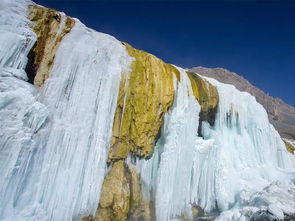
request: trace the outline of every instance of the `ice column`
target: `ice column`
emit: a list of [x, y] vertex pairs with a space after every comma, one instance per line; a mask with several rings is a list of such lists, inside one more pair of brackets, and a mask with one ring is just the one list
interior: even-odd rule
[[122, 71], [128, 73], [131, 60], [124, 46], [116, 39], [108, 35], [96, 32], [87, 28], [77, 20], [71, 32], [65, 36], [59, 47], [50, 73], [50, 77], [39, 91], [25, 81], [26, 77], [24, 70], [27, 60], [26, 56], [36, 40], [35, 34], [29, 29], [26, 17], [28, 1], [1, 1], [0, 3], [1, 8], [0, 27], [1, 88], [0, 103], [1, 134], [0, 165], [0, 220], [65, 220], [79, 220], [83, 215], [94, 214], [98, 204], [101, 186], [104, 177], [108, 145], [111, 137], [114, 114], [117, 102], [118, 90]]
[[180, 83], [175, 82], [176, 91], [172, 108], [165, 116], [160, 138], [155, 147], [155, 151], [152, 158], [148, 160], [141, 160], [137, 162], [137, 167], [141, 175], [142, 183], [144, 191], [144, 199], [155, 199], [156, 212], [157, 220], [167, 220], [187, 212], [190, 208], [191, 179], [192, 178], [194, 155], [194, 149], [197, 136], [200, 106], [193, 95], [188, 77], [185, 71], [180, 69], [181, 77]]
[[[258, 209], [260, 205], [253, 205], [251, 197], [276, 180], [287, 180], [294, 177], [294, 168], [291, 161], [292, 156], [286, 151], [283, 141], [268, 120], [266, 112], [261, 105], [257, 103], [254, 97], [247, 93], [239, 91], [232, 86], [220, 83], [212, 79], [207, 78], [208, 81], [217, 87], [219, 95], [219, 105], [215, 124], [212, 128], [207, 122], [202, 122], [202, 131], [204, 138], [197, 136], [198, 118], [200, 107], [191, 95], [189, 85], [185, 72], [181, 71], [181, 80], [178, 84], [175, 100], [172, 108], [166, 115], [160, 138], [156, 145], [153, 157], [148, 160], [138, 160], [137, 169], [141, 175], [144, 198], [155, 202], [157, 220], [166, 220], [179, 219], [181, 215], [191, 216], [190, 206], [199, 205], [207, 212], [211, 212], [216, 209], [220, 211], [251, 205]], [[282, 209], [283, 205], [276, 205], [275, 210]]]

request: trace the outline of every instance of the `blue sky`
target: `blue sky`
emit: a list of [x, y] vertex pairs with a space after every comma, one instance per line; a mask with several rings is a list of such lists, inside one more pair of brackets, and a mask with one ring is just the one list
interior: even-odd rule
[[281, 98], [288, 103], [295, 106], [295, 71], [294, 67], [295, 61], [295, 1], [180, 1], [158, 1], [154, 0], [124, 1], [105, 0], [101, 1], [57, 0], [35, 0], [36, 3], [62, 11], [71, 16], [79, 18], [84, 24], [98, 31], [110, 34], [121, 40], [129, 43], [136, 48], [144, 50], [153, 54], [167, 62], [186, 68], [197, 66], [214, 67], [224, 67], [243, 76], [253, 84], [272, 96]]

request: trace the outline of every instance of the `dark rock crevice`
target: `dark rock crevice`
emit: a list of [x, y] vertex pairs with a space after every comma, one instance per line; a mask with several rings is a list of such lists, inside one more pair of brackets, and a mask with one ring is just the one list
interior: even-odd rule
[[29, 83], [34, 84], [34, 80], [37, 72], [37, 65], [35, 63], [36, 54], [35, 54], [34, 50], [36, 46], [36, 42], [30, 51], [27, 57], [28, 57], [28, 61], [26, 66], [25, 68], [26, 74], [27, 72], [28, 81]]
[[209, 123], [209, 125], [213, 127], [215, 123], [216, 115], [217, 114], [218, 106], [216, 106], [214, 107], [207, 110], [209, 111], [201, 111], [199, 115], [199, 121], [198, 132], [198, 136], [203, 137], [204, 137], [203, 133], [202, 132], [202, 122], [204, 122], [204, 121]]

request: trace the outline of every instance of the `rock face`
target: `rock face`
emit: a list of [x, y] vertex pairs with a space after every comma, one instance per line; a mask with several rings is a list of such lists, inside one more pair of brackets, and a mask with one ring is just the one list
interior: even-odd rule
[[150, 215], [149, 206], [146, 202], [142, 201], [141, 192], [141, 188], [139, 178], [136, 172], [133, 168], [129, 166], [122, 160], [121, 160], [114, 163], [110, 171], [106, 177], [103, 184], [99, 207], [96, 214], [95, 221], [122, 221], [127, 220], [128, 217], [131, 217], [130, 220], [140, 220], [139, 217], [144, 217], [144, 220], [150, 220]]
[[283, 140], [285, 144], [287, 150], [291, 153], [295, 154], [295, 141], [293, 140], [288, 139], [284, 138], [283, 139]]
[[173, 66], [165, 63], [161, 60], [150, 54], [133, 48], [129, 45], [125, 44], [130, 56], [135, 58], [131, 66], [132, 69], [129, 75], [125, 74], [121, 80], [120, 89], [113, 130], [113, 135], [109, 152], [109, 161], [126, 158], [130, 151], [140, 157], [150, 157], [153, 151], [153, 144], [163, 122], [163, 117], [173, 102], [174, 90], [174, 81], [179, 75], [179, 71]]
[[28, 17], [32, 22], [32, 30], [36, 33], [37, 37], [37, 41], [35, 45], [32, 49], [29, 55], [29, 60], [28, 64], [26, 68], [26, 72], [28, 73], [30, 82], [33, 83], [37, 87], [41, 87], [45, 81], [49, 76], [49, 72], [53, 63], [57, 50], [61, 41], [66, 34], [70, 32], [75, 23], [74, 19], [71, 18], [62, 13], [52, 9], [47, 8], [33, 4], [29, 6], [29, 13]]
[[218, 93], [216, 87], [215, 87], [207, 81], [202, 78], [196, 74], [191, 72], [187, 72], [188, 76], [190, 80], [193, 92], [195, 97], [198, 101], [201, 106], [201, 109], [199, 121], [199, 127], [198, 132], [200, 136], [201, 134], [201, 123], [202, 121], [206, 121], [212, 126], [213, 126], [218, 105]]
[[229, 84], [233, 84], [238, 90], [249, 92], [251, 95], [255, 96], [257, 101], [265, 108], [268, 114], [270, 122], [271, 122], [283, 138], [295, 139], [295, 108], [285, 103], [279, 98], [274, 98], [268, 95], [261, 90], [255, 87], [248, 81], [235, 73], [225, 69], [221, 68], [211, 68], [199, 67], [195, 67], [190, 70], [192, 71], [201, 74], [201, 75], [213, 78], [221, 82]]

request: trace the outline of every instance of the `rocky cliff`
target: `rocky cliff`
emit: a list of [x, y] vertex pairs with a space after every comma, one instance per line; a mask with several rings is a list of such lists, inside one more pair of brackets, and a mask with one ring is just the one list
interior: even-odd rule
[[285, 103], [279, 98], [274, 98], [270, 96], [261, 90], [252, 85], [252, 84], [241, 76], [235, 73], [230, 71], [223, 68], [213, 68], [199, 67], [195, 67], [191, 69], [191, 71], [198, 73], [204, 76], [210, 77], [216, 79], [221, 82], [234, 85], [238, 90], [245, 91], [253, 95], [259, 103], [263, 105], [267, 112], [270, 121], [278, 131], [282, 137], [291, 139], [295, 140], [295, 108]]

